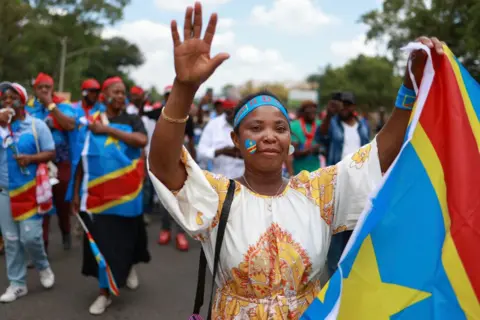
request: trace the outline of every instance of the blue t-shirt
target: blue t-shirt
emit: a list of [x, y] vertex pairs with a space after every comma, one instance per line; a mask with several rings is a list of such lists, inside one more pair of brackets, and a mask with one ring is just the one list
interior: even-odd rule
[[7, 156], [7, 152], [5, 147], [3, 143], [8, 136], [8, 130], [9, 129], [0, 127], [0, 136], [2, 140], [2, 144], [0, 146], [0, 188], [7, 188], [8, 186], [8, 171]]
[[[69, 137], [69, 132], [62, 130], [56, 124], [48, 109], [44, 107], [42, 103], [37, 99], [35, 98], [28, 103], [25, 109], [29, 114], [36, 118], [43, 120], [47, 124], [50, 129], [52, 133], [55, 144], [56, 154], [56, 158], [55, 162], [61, 162], [70, 160]], [[70, 103], [62, 102], [57, 104], [57, 108], [67, 117], [75, 118], [76, 114], [75, 110]]]
[[[12, 212], [15, 219], [20, 218], [19, 220], [37, 217], [36, 212], [32, 216], [31, 210], [36, 209], [36, 200], [34, 204], [30, 202], [32, 194], [32, 183], [35, 187], [36, 172], [38, 165], [35, 163], [30, 164], [25, 168], [20, 167], [14, 157], [16, 154], [33, 155], [42, 152], [55, 150], [54, 140], [48, 126], [42, 121], [27, 114], [23, 121], [17, 120], [11, 123], [11, 128], [12, 138], [7, 150], [8, 174], [9, 190], [12, 203]], [[33, 127], [33, 121], [35, 126], [36, 135], [38, 143], [38, 152]]]
[[74, 107], [76, 123], [76, 127], [74, 131], [71, 132], [70, 148], [71, 158], [71, 175], [65, 199], [67, 201], [71, 201], [73, 194], [73, 189], [74, 179], [78, 165], [81, 159], [81, 155], [84, 147], [88, 129], [88, 122], [98, 118], [102, 112], [106, 112], [106, 107], [104, 104], [97, 102], [91, 109], [83, 109], [81, 102], [78, 102]]

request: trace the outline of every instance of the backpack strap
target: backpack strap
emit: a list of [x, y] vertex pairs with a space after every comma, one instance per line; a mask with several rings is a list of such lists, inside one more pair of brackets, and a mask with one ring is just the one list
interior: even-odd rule
[[[223, 240], [230, 210], [233, 201], [235, 188], [235, 181], [230, 179], [227, 194], [222, 209], [219, 221], [215, 246], [214, 261], [212, 284], [210, 298], [207, 320], [211, 320], [211, 312], [215, 286], [215, 282]], [[203, 305], [204, 300], [205, 284], [207, 261], [202, 247], [200, 255], [198, 275], [197, 286], [194, 308], [194, 314], [200, 314], [200, 310]]]

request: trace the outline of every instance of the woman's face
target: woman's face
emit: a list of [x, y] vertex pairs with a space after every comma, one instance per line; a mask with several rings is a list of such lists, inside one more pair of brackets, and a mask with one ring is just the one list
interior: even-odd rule
[[18, 93], [11, 89], [7, 89], [2, 96], [3, 103], [3, 107], [9, 107], [18, 109], [19, 108], [23, 108], [24, 106], [21, 101], [20, 96]]
[[[246, 168], [250, 167], [256, 171], [265, 172], [279, 171], [287, 157], [291, 139], [289, 124], [287, 120], [281, 112], [276, 108], [272, 106], [264, 106], [256, 109], [246, 116], [239, 126], [238, 135], [234, 133], [232, 137], [237, 148], [240, 150], [245, 162]], [[255, 141], [257, 146], [256, 153], [250, 154], [246, 149], [245, 142], [248, 139]]]
[[107, 98], [111, 99], [111, 101], [108, 105], [115, 110], [118, 110], [123, 108], [125, 104], [126, 93], [126, 89], [124, 84], [122, 83], [113, 83], [108, 89], [106, 94]]

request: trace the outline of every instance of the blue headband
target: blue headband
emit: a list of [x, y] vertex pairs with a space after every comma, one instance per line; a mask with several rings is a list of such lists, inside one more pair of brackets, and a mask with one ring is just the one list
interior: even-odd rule
[[268, 95], [261, 95], [253, 98], [243, 105], [237, 113], [234, 119], [234, 128], [237, 128], [243, 119], [251, 112], [257, 108], [264, 106], [272, 106], [280, 110], [287, 120], [289, 120], [288, 112], [287, 111], [280, 101], [273, 97]]

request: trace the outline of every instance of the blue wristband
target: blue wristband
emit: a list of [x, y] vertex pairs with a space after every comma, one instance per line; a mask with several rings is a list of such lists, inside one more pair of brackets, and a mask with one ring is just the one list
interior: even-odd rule
[[416, 94], [414, 90], [409, 89], [402, 84], [398, 92], [395, 104], [395, 107], [400, 109], [407, 110], [412, 110], [416, 99]]

